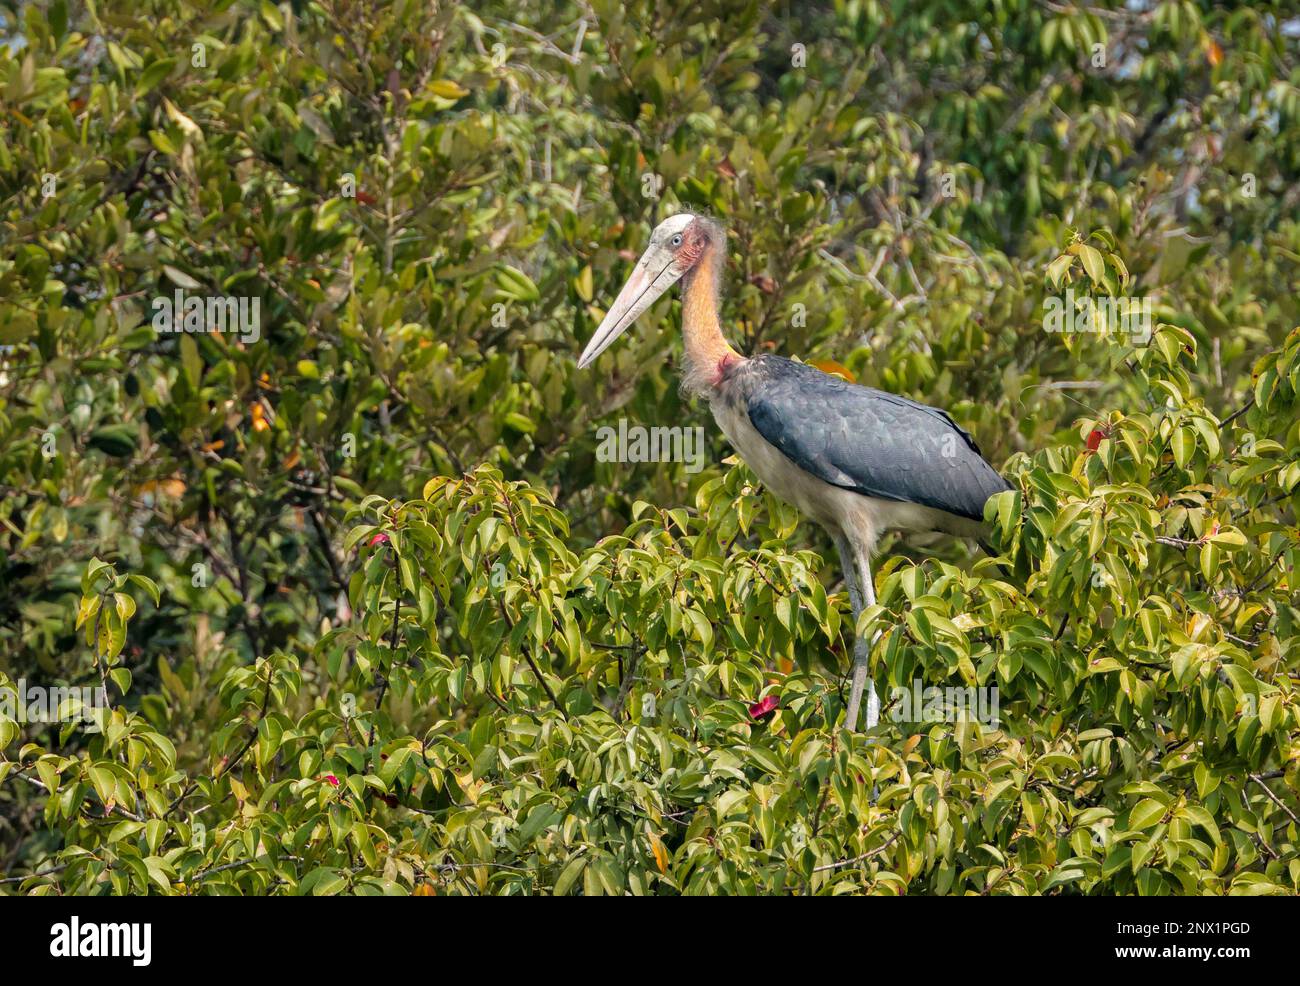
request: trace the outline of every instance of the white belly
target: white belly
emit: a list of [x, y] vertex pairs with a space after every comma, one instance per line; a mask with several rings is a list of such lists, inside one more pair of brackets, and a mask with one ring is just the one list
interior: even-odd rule
[[758, 433], [744, 411], [719, 398], [711, 402], [711, 408], [721, 429], [757, 477], [775, 494], [834, 532], [838, 530], [870, 549], [881, 534], [888, 530], [921, 531], [940, 531], [966, 537], [978, 537], [982, 532], [983, 524], [930, 507], [873, 497], [832, 485], [802, 470]]

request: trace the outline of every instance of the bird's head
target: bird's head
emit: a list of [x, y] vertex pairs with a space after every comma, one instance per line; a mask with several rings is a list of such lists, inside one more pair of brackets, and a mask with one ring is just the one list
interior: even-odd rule
[[655, 228], [645, 251], [579, 359], [578, 368], [585, 368], [637, 320], [674, 283], [696, 270], [705, 254], [721, 241], [722, 229], [709, 218], [689, 213], [680, 213], [666, 219]]

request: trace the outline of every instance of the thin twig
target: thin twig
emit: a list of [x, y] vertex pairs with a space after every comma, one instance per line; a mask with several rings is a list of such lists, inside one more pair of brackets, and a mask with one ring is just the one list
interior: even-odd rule
[[[143, 817], [122, 807], [122, 806], [112, 802], [111, 811], [122, 816], [134, 821], [141, 822], [146, 821]], [[23, 773], [20, 772], [15, 775], [21, 777], [29, 783], [42, 789], [48, 794], [49, 790], [44, 783]], [[108, 809], [109, 810], [106, 804], [106, 814]]]
[[887, 849], [900, 837], [901, 833], [896, 832], [880, 846], [852, 858], [812, 868], [814, 873], [835, 870], [869, 859], [882, 853]]
[[1258, 774], [1253, 773], [1248, 775], [1263, 791], [1267, 797], [1286, 813], [1297, 826], [1300, 826], [1300, 818], [1282, 801], [1267, 786]]
[[44, 871], [36, 872], [25, 875], [0, 878], [0, 884], [17, 883], [32, 879], [38, 878], [55, 874], [67, 868], [71, 863], [62, 863]]
[[622, 678], [619, 691], [615, 700], [614, 713], [616, 720], [621, 721], [623, 717], [625, 703], [633, 683], [639, 664], [640, 659], [645, 650], [644, 646], [639, 646], [632, 654]]
[[1243, 406], [1220, 422], [1220, 429], [1225, 428], [1232, 422], [1250, 410], [1254, 405], [1255, 401], [1253, 396], [1246, 401]]

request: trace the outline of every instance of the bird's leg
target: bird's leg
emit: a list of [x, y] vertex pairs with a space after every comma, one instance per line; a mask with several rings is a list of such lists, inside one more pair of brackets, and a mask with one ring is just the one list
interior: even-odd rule
[[840, 557], [842, 573], [850, 599], [855, 618], [862, 608], [862, 598], [859, 590], [855, 560], [849, 541], [841, 535], [835, 534], [833, 539]]
[[[871, 608], [877, 603], [868, 554], [863, 554], [861, 561], [862, 568], [859, 579], [863, 586], [864, 610]], [[872, 729], [878, 724], [880, 713], [880, 702], [872, 679], [867, 679], [866, 729]], [[862, 647], [860, 652], [855, 651], [855, 664], [860, 660], [861, 673], [865, 677], [867, 670], [871, 651], [879, 637], [878, 630]]]
[[876, 603], [868, 553], [856, 551], [848, 538], [837, 534], [835, 541], [840, 558], [855, 618], [855, 635], [854, 658], [850, 691], [845, 721], [846, 728], [856, 729], [863, 691], [867, 689], [867, 729], [873, 728], [879, 720], [879, 702], [873, 683], [868, 680], [869, 655], [876, 638], [866, 639], [857, 635], [856, 622], [861, 613]]

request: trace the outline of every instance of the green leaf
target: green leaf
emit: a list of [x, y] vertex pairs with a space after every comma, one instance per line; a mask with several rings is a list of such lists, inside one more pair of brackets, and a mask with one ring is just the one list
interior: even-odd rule
[[120, 424], [101, 427], [91, 434], [88, 440], [88, 445], [108, 455], [121, 458], [129, 457], [135, 452], [138, 440], [137, 430], [132, 425]]
[[163, 271], [172, 282], [179, 287], [186, 290], [202, 290], [202, 284], [197, 280], [191, 276], [171, 265], [165, 263], [161, 265]]
[[1069, 253], [1058, 256], [1048, 267], [1046, 275], [1048, 281], [1054, 289], [1059, 289], [1064, 279], [1073, 265], [1075, 257]]
[[563, 896], [567, 895], [583, 872], [588, 862], [588, 855], [576, 855], [570, 859], [561, 871], [553, 889], [553, 896]]
[[88, 596], [93, 594], [96, 586], [102, 577], [113, 575], [113, 565], [93, 557], [87, 565], [81, 581], [81, 589], [83, 596]]
[[1083, 266], [1091, 281], [1097, 285], [1103, 285], [1105, 278], [1105, 265], [1103, 256], [1097, 249], [1086, 244], [1079, 244], [1079, 256]]
[[133, 573], [127, 576], [128, 580], [146, 591], [156, 607], [160, 604], [160, 593], [157, 584], [151, 579], [143, 575]]
[[1172, 435], [1171, 445], [1175, 461], [1180, 468], [1186, 468], [1195, 454], [1196, 446], [1195, 432], [1188, 428], [1178, 427]]
[[135, 87], [135, 94], [138, 99], [151, 91], [174, 70], [177, 64], [177, 58], [162, 58], [151, 63], [140, 75]]
[[1129, 815], [1128, 828], [1135, 830], [1142, 830], [1156, 824], [1165, 813], [1166, 809], [1165, 805], [1154, 799], [1149, 798], [1141, 801], [1133, 808]]

